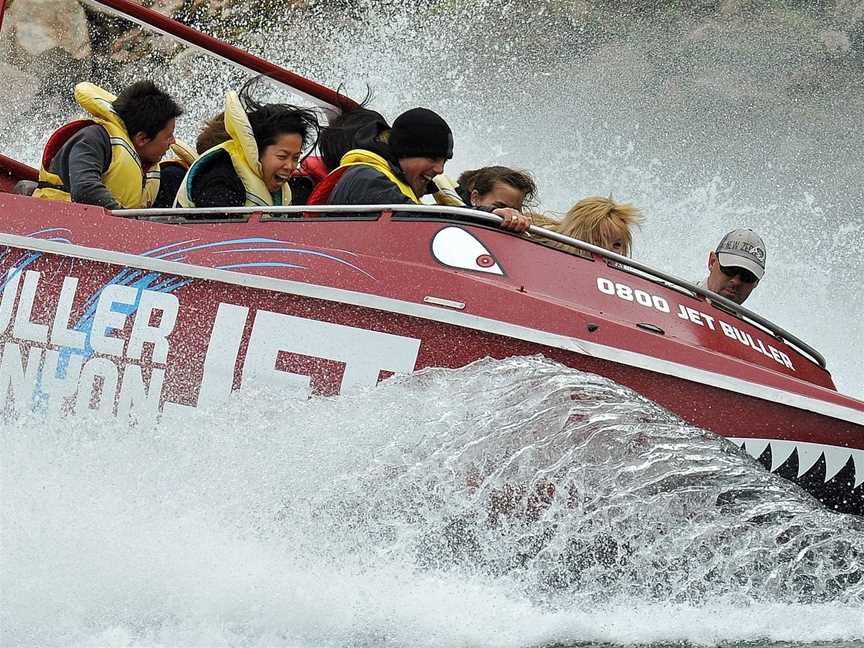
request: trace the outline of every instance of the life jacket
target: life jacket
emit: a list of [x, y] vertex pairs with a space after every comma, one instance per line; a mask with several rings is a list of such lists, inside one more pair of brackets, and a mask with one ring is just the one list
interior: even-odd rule
[[246, 194], [245, 207], [280, 206], [292, 205], [291, 189], [287, 182], [283, 184], [280, 192], [273, 196], [264, 183], [258, 148], [249, 120], [236, 92], [230, 90], [225, 97], [225, 127], [231, 139], [206, 151], [192, 164], [183, 180], [175, 201], [175, 206], [192, 208], [196, 206], [191, 198], [193, 185], [197, 174], [207, 163], [212, 156], [224, 152], [229, 155], [234, 169], [243, 184]]
[[290, 185], [292, 193], [292, 204], [297, 205], [304, 205], [308, 204], [308, 200], [318, 183], [328, 174], [328, 170], [324, 163], [322, 158], [317, 156], [308, 156], [301, 161], [299, 166], [294, 171], [288, 181]]
[[420, 204], [419, 200], [409, 185], [396, 175], [386, 160], [382, 156], [364, 149], [353, 149], [345, 154], [341, 159], [340, 166], [329, 174], [318, 184], [309, 199], [308, 205], [320, 205], [329, 204], [330, 195], [344, 173], [349, 169], [355, 166], [363, 165], [372, 167], [384, 175], [397, 186], [401, 193], [410, 199], [413, 203]]
[[328, 170], [320, 156], [310, 156], [303, 159], [294, 175], [309, 177], [316, 185], [322, 181], [328, 174]]
[[85, 82], [75, 85], [74, 96], [79, 105], [91, 115], [93, 119], [79, 120], [65, 125], [52, 134], [44, 150], [39, 172], [39, 187], [32, 196], [70, 202], [72, 197], [60, 176], [49, 171], [51, 161], [64, 144], [76, 133], [83, 128], [95, 124], [102, 126], [108, 132], [112, 153], [111, 163], [102, 177], [103, 182], [114, 198], [123, 208], [138, 208], [150, 206], [158, 193], [159, 183], [159, 166], [153, 165], [145, 168], [133, 145], [124, 123], [113, 109], [112, 103], [117, 97], [91, 83]]
[[450, 177], [445, 174], [439, 174], [433, 178], [433, 182], [438, 190], [432, 194], [436, 204], [444, 206], [465, 207], [466, 203], [463, 201], [458, 192], [458, 186]]
[[198, 157], [197, 153], [194, 148], [182, 140], [176, 139], [174, 143], [170, 147], [176, 158], [168, 160], [163, 160], [160, 165], [167, 163], [176, 163], [187, 168], [188, 169]]

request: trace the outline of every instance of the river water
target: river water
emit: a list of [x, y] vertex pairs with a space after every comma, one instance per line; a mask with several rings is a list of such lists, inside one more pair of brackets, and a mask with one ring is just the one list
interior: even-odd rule
[[[860, 518], [829, 513], [799, 489], [767, 472], [720, 438], [685, 425], [653, 404], [608, 381], [533, 358], [481, 363], [456, 371], [434, 370], [386, 382], [373, 391], [288, 404], [272, 393], [244, 394], [220, 409], [199, 412], [193, 421], [134, 430], [98, 420], [15, 420], [0, 428], [0, 645], [29, 647], [502, 646], [711, 645], [777, 647], [864, 645], [864, 527]], [[864, 397], [864, 319], [860, 302], [862, 135], [856, 125], [863, 110], [860, 81], [820, 48], [818, 35], [837, 26], [816, 12], [794, 22], [776, 9], [700, 22], [588, 3], [478, 3], [337, 3], [244, 36], [244, 46], [358, 97], [372, 84], [376, 106], [391, 118], [411, 105], [426, 105], [446, 115], [456, 134], [456, 155], [448, 171], [497, 162], [532, 169], [540, 183], [543, 208], [560, 211], [587, 194], [609, 194], [642, 207], [648, 219], [636, 236], [636, 257], [685, 277], [701, 279], [707, 254], [727, 229], [755, 227], [768, 243], [768, 272], [748, 304], [825, 352], [841, 391]], [[150, 74], [171, 87], [189, 109], [180, 132], [192, 141], [201, 118], [219, 110], [219, 94], [240, 77], [190, 54], [168, 67], [143, 64], [136, 74]], [[48, 131], [72, 113], [58, 103], [0, 125], [2, 150], [34, 164]], [[585, 7], [592, 17], [584, 29], [578, 19]]]
[[612, 382], [537, 358], [478, 362], [461, 370], [426, 370], [354, 395], [289, 402], [272, 393], [244, 394], [217, 410], [198, 412], [191, 422], [130, 430], [105, 421], [20, 420], [1, 427], [3, 560], [0, 564], [2, 645], [39, 647], [310, 646], [528, 646], [688, 642], [697, 644], [864, 641], [864, 519], [830, 513], [797, 487], [767, 472], [727, 441], [683, 423], [647, 400]]

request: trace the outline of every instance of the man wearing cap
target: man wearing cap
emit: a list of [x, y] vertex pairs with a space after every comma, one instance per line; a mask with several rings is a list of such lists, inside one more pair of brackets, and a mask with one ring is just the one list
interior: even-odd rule
[[[370, 205], [375, 204], [420, 204], [421, 196], [440, 191], [432, 179], [443, 173], [445, 164], [453, 156], [453, 138], [451, 129], [444, 119], [435, 112], [425, 108], [414, 108], [403, 113], [394, 121], [385, 141], [381, 138], [367, 148], [351, 150], [342, 157], [340, 166], [318, 184], [309, 199], [308, 204]], [[522, 232], [532, 224], [530, 218], [511, 208], [492, 211], [504, 219], [503, 227]]]
[[716, 250], [709, 253], [708, 264], [709, 276], [697, 285], [725, 297], [738, 304], [742, 304], [758, 284], [764, 274], [766, 257], [766, 250], [762, 240], [752, 229], [737, 229], [726, 234], [717, 246]]

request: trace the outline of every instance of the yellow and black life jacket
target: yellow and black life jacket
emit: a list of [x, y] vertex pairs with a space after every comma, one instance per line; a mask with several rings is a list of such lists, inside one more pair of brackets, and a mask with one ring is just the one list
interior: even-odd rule
[[433, 178], [433, 182], [437, 189], [432, 195], [437, 205], [459, 207], [466, 207], [466, 203], [463, 201], [458, 192], [458, 184], [445, 174], [439, 174]]
[[91, 115], [91, 119], [73, 122], [62, 127], [53, 133], [45, 147], [39, 173], [39, 187], [32, 196], [54, 200], [71, 201], [69, 190], [58, 175], [49, 171], [51, 160], [65, 143], [80, 129], [93, 124], [98, 124], [108, 132], [112, 153], [111, 163], [102, 177], [104, 183], [115, 199], [123, 208], [140, 208], [150, 206], [158, 193], [159, 185], [159, 165], [144, 167], [133, 145], [124, 123], [113, 109], [112, 103], [117, 97], [91, 83], [85, 82], [76, 85], [74, 95], [79, 105]]
[[197, 174], [206, 163], [211, 155], [221, 154], [223, 151], [229, 155], [234, 169], [243, 184], [246, 194], [245, 207], [291, 205], [292, 199], [291, 190], [287, 182], [282, 185], [281, 192], [274, 195], [269, 191], [264, 183], [258, 148], [249, 120], [236, 92], [230, 91], [225, 96], [225, 127], [231, 139], [210, 149], [201, 155], [190, 167], [177, 194], [175, 206], [192, 208], [196, 206], [192, 200], [192, 188]]
[[397, 186], [401, 193], [410, 199], [413, 203], [420, 204], [419, 200], [410, 186], [395, 174], [385, 158], [371, 151], [364, 149], [353, 149], [345, 154], [340, 161], [340, 166], [334, 170], [318, 184], [309, 199], [308, 204], [313, 205], [321, 205], [328, 204], [330, 195], [343, 174], [349, 169], [355, 166], [363, 165], [372, 167], [381, 173]]

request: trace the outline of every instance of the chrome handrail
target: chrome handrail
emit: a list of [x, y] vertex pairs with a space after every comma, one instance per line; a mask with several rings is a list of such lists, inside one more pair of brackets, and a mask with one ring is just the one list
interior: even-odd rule
[[[170, 216], [173, 223], [182, 222], [194, 224], [195, 220], [177, 221], [178, 216], [215, 214], [224, 215], [269, 214], [338, 213], [356, 214], [388, 211], [403, 213], [439, 214], [443, 216], [468, 218], [498, 226], [503, 222], [503, 218], [491, 213], [466, 208], [434, 205], [384, 204], [380, 205], [334, 205], [255, 207], [145, 209], [113, 210], [113, 215], [149, 220]], [[821, 367], [826, 369], [826, 361], [822, 355], [812, 347], [784, 329], [752, 311], [716, 293], [632, 259], [580, 240], [532, 225], [528, 230], [531, 234], [568, 245], [600, 256], [604, 258], [640, 271], [655, 278], [704, 297], [714, 303], [722, 305], [724, 309], [761, 327], [774, 336], [790, 344], [807, 355]]]

